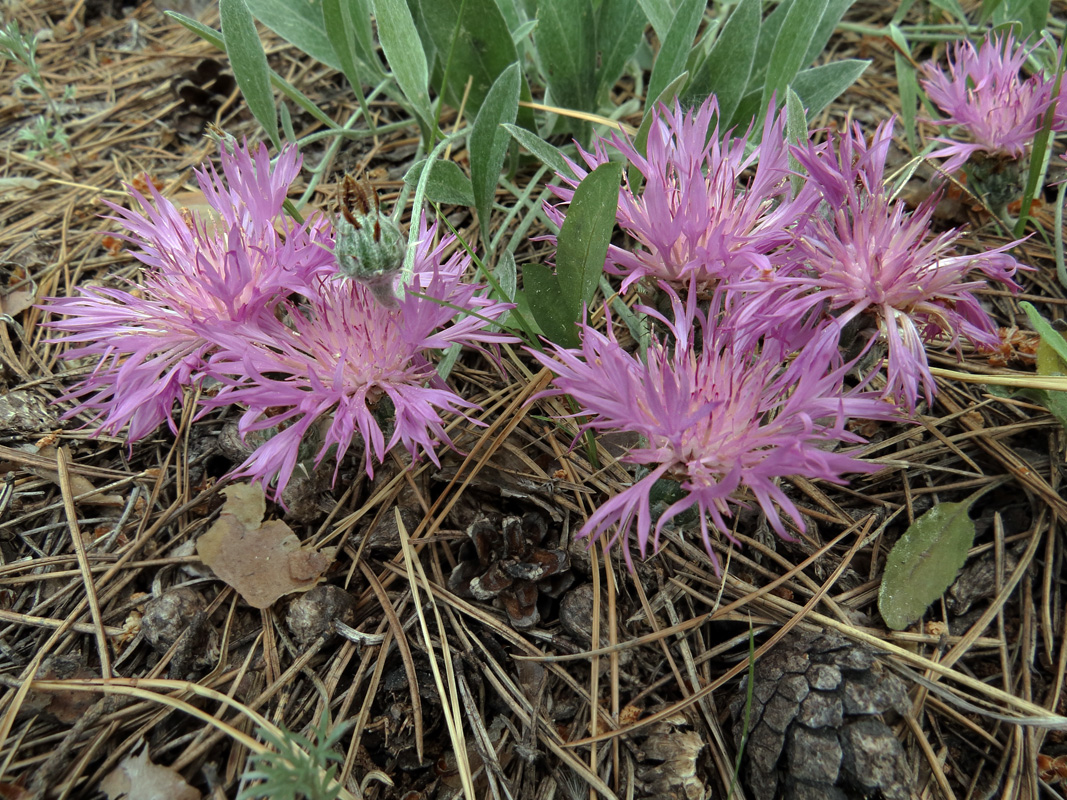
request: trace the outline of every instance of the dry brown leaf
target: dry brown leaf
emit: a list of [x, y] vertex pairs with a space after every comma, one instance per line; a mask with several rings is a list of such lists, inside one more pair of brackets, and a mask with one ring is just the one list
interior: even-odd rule
[[216, 576], [234, 588], [250, 606], [261, 609], [268, 608], [283, 595], [310, 590], [333, 561], [336, 548], [325, 548], [319, 551], [301, 547], [300, 541], [289, 526], [280, 520], [261, 522], [265, 511], [265, 498], [259, 485], [235, 484], [222, 489], [227, 499], [221, 510], [219, 519], [197, 541], [196, 549], [203, 563], [214, 571]]
[[[78, 501], [87, 505], [118, 507], [125, 507], [126, 501], [120, 494], [95, 494]], [[81, 475], [70, 473], [68, 474], [72, 497], [76, 497], [95, 491], [95, 487], [88, 479]], [[58, 471], [38, 467], [28, 467], [29, 471], [41, 478], [51, 481], [57, 485], [61, 485]], [[56, 458], [56, 449], [51, 446], [37, 448], [37, 454], [52, 459]]]
[[9, 293], [0, 297], [0, 309], [2, 313], [8, 316], [14, 317], [33, 306], [36, 301], [36, 292], [31, 289], [20, 289]]
[[171, 768], [159, 766], [149, 761], [147, 746], [143, 746], [139, 755], [127, 755], [113, 771], [100, 782], [99, 789], [111, 800], [199, 800], [202, 796], [198, 790], [189, 786], [181, 775]]
[[[42, 713], [65, 725], [72, 725], [82, 717], [98, 700], [92, 693], [59, 689], [46, 691], [31, 688], [22, 707], [23, 713]], [[100, 674], [89, 669], [83, 654], [78, 653], [47, 656], [35, 674], [35, 680], [46, 681], [54, 681], [81, 680], [95, 677]]]

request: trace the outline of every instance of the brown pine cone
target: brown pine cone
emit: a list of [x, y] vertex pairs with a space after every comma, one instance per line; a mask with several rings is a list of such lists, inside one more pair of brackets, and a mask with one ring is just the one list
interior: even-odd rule
[[457, 565], [449, 578], [449, 588], [461, 596], [496, 602], [504, 608], [513, 626], [523, 629], [536, 625], [540, 618], [537, 606], [539, 594], [557, 598], [571, 583], [569, 559], [566, 551], [556, 548], [548, 535], [548, 524], [540, 513], [529, 512], [521, 517], [511, 516], [502, 519], [483, 516], [476, 519], [467, 529], [470, 540], [461, 547]]
[[[908, 714], [909, 705], [905, 683], [883, 666], [871, 649], [830, 633], [814, 634], [797, 632], [788, 636], [755, 665], [752, 703], [740, 774], [753, 800], [910, 800], [914, 781], [901, 744], [880, 715], [891, 713]], [[745, 731], [747, 676], [731, 705], [736, 745], [740, 747]]]

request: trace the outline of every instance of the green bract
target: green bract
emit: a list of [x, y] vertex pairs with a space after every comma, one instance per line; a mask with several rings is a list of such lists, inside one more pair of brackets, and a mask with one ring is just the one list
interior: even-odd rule
[[402, 268], [406, 249], [405, 239], [394, 219], [382, 214], [376, 192], [365, 181], [357, 181], [346, 175], [342, 187], [342, 213], [335, 223], [335, 253], [340, 273], [344, 276], [365, 283], [383, 305], [394, 307], [398, 304], [392, 285], [395, 277]]

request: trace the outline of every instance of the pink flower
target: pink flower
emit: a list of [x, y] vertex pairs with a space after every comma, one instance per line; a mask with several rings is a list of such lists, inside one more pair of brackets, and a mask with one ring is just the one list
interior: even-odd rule
[[930, 221], [937, 198], [930, 198], [909, 215], [903, 203], [890, 200], [884, 188], [884, 164], [892, 133], [893, 120], [878, 127], [868, 147], [859, 128], [833, 137], [828, 144], [794, 148], [794, 153], [828, 201], [825, 216], [818, 216], [797, 245], [815, 276], [810, 279], [812, 307], [823, 302], [843, 327], [863, 314], [870, 316], [879, 336], [888, 347], [886, 394], [913, 410], [919, 395], [919, 385], [930, 402], [936, 389], [924, 346], [933, 339], [944, 339], [958, 350], [961, 336], [975, 343], [991, 346], [997, 342], [996, 326], [973, 292], [987, 285], [984, 279], [967, 280], [972, 270], [1013, 290], [1018, 288], [1012, 278], [1019, 265], [1006, 251], [1018, 242], [976, 255], [953, 255], [953, 244], [962, 233], [954, 229], [929, 238]]
[[[784, 114], [773, 115], [773, 102], [767, 113], [761, 142], [746, 156], [745, 137], [719, 136], [717, 99], [713, 96], [694, 112], [662, 107], [648, 134], [647, 155], [642, 155], [630, 140], [613, 134], [610, 140], [599, 139], [593, 153], [578, 151], [590, 170], [608, 161], [608, 147], [615, 149], [640, 171], [645, 183], [640, 190], [625, 180], [619, 197], [618, 224], [638, 242], [639, 248], [625, 249], [611, 246], [605, 269], [624, 278], [622, 290], [643, 277], [655, 278], [679, 285], [692, 281], [704, 288], [721, 281], [770, 276], [778, 268], [776, 253], [793, 241], [795, 225], [811, 209], [812, 196], [806, 192], [794, 199], [791, 195], [787, 150], [784, 140]], [[562, 178], [574, 188], [589, 173], [575, 162], [568, 162], [578, 179]], [[546, 210], [555, 223], [561, 224], [565, 213], [551, 206]], [[574, 196], [572, 188], [561, 187], [556, 192], [567, 203]], [[751, 178], [742, 177], [746, 170], [752, 170]]]
[[[847, 367], [839, 357], [836, 325], [817, 329], [808, 324], [803, 340], [775, 337], [769, 325], [784, 309], [778, 300], [756, 297], [746, 302], [768, 302], [760, 315], [752, 315], [743, 323], [725, 306], [723, 289], [716, 292], [709, 312], [699, 311], [692, 286], [686, 303], [670, 292], [674, 319], [668, 320], [646, 308], [666, 326], [669, 337], [651, 343], [643, 360], [623, 349], [614, 337], [609, 320], [607, 336], [583, 324], [581, 349], [554, 348], [553, 354], [531, 354], [557, 375], [551, 394], [570, 394], [582, 409], [575, 416], [590, 416], [585, 428], [622, 430], [639, 433], [645, 445], [629, 452], [622, 461], [649, 469], [645, 476], [597, 508], [579, 534], [596, 538], [616, 525], [613, 541], [626, 541], [635, 528], [640, 555], [658, 547], [661, 530], [673, 518], [691, 508], [697, 509], [703, 542], [717, 567], [707, 520], [728, 537], [726, 518], [751, 494], [779, 536], [788, 537], [779, 508], [803, 531], [805, 525], [798, 509], [778, 485], [778, 479], [796, 475], [844, 484], [843, 473], [875, 470], [848, 453], [832, 452], [836, 444], [863, 442], [844, 427], [850, 417], [885, 419], [894, 414], [891, 406], [870, 393], [846, 393], [841, 386]], [[663, 478], [677, 481], [685, 495], [653, 520], [650, 496], [653, 485]], [[629, 548], [623, 550], [631, 566]]]
[[1043, 117], [1051, 101], [1051, 81], [1038, 74], [1022, 79], [1019, 72], [1030, 51], [1023, 45], [1017, 47], [1011, 34], [1000, 37], [988, 35], [977, 51], [970, 41], [957, 42], [949, 54], [948, 76], [933, 62], [925, 63], [922, 68], [927, 77], [922, 84], [928, 96], [947, 116], [935, 122], [941, 126], [960, 125], [969, 133], [972, 142], [964, 143], [949, 139], [937, 139], [949, 146], [931, 154], [949, 159], [944, 165], [945, 170], [951, 172], [959, 168], [976, 152], [999, 154], [1016, 160], [1024, 155], [1043, 123]]
[[[428, 227], [422, 218], [412, 280], [393, 309], [378, 302], [366, 284], [340, 278], [321, 281], [305, 307], [284, 303], [288, 323], [277, 320], [260, 325], [253, 339], [243, 331], [220, 337], [220, 353], [213, 358], [209, 369], [227, 385], [205, 404], [210, 407], [236, 403], [246, 408], [239, 425], [242, 434], [275, 427], [279, 432], [258, 448], [236, 473], [267, 484], [276, 478], [274, 494], [280, 497], [298, 461], [300, 444], [313, 428], [325, 432], [315, 463], [330, 453], [340, 462], [357, 435], [363, 439], [367, 473], [399, 442], [414, 455], [421, 449], [436, 465], [435, 443], [450, 444], [440, 412], [460, 414], [474, 405], [443, 384], [427, 354], [456, 344], [474, 345], [515, 341], [513, 336], [492, 330], [490, 324], [513, 305], [490, 300], [481, 294], [483, 286], [461, 282], [472, 260], [460, 251], [445, 259], [445, 251], [456, 239], [451, 235], [436, 243], [436, 224]], [[392, 433], [383, 430], [383, 420], [392, 421]]]
[[138, 211], [106, 203], [129, 232], [121, 237], [138, 248], [133, 255], [145, 265], [143, 286], [128, 291], [114, 288], [80, 288], [78, 297], [48, 299], [43, 309], [65, 317], [49, 323], [52, 329], [65, 332], [64, 340], [78, 345], [67, 349], [64, 359], [99, 358], [98, 367], [60, 399], [79, 402], [67, 416], [92, 411], [100, 432], [116, 433], [127, 425], [131, 442], [146, 436], [165, 420], [175, 430], [172, 409], [187, 388], [200, 382], [220, 332], [258, 326], [272, 319], [276, 305], [289, 293], [306, 291], [315, 276], [332, 271], [330, 227], [319, 217], [298, 225], [281, 214], [287, 189], [299, 170], [300, 159], [295, 149], [285, 149], [272, 170], [265, 146], [252, 153], [245, 146], [221, 155], [223, 178], [211, 166], [197, 172], [198, 183], [217, 218], [204, 218], [179, 209], [151, 186], [152, 202], [131, 188]]

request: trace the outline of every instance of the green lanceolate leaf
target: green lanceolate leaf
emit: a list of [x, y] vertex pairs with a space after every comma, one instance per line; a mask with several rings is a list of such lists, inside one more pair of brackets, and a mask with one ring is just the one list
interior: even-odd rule
[[410, 10], [404, 0], [373, 0], [373, 4], [381, 46], [398, 85], [423, 125], [424, 134], [433, 129], [434, 118], [429, 99], [429, 76], [427, 62]]
[[540, 57], [553, 104], [576, 110], [592, 110], [595, 104], [596, 86], [595, 20], [592, 0], [540, 0], [537, 13], [538, 26], [534, 33], [534, 41]]
[[686, 101], [692, 104], [702, 102], [708, 95], [715, 93], [718, 99], [720, 111], [720, 121], [724, 130], [736, 119], [736, 113], [749, 81], [755, 58], [754, 45], [760, 38], [761, 24], [760, 20], [761, 6], [759, 0], [741, 0], [720, 32], [707, 58], [695, 71], [691, 82], [685, 93]]
[[317, 3], [305, 2], [294, 3], [289, 0], [247, 0], [247, 6], [252, 15], [266, 26], [299, 49], [327, 66], [340, 71], [342, 66], [335, 53], [325, 28], [322, 15]]
[[581, 317], [583, 307], [591, 302], [599, 281], [615, 221], [621, 172], [621, 164], [608, 163], [600, 166], [585, 178], [576, 191], [557, 239], [556, 270], [540, 264], [528, 264], [523, 271], [524, 288], [533, 317], [547, 337], [557, 344], [575, 348], [579, 343], [578, 331], [575, 324]]
[[361, 89], [361, 78], [369, 82], [371, 78], [380, 76], [381, 72], [379, 63], [372, 46], [368, 48], [373, 40], [370, 25], [369, 5], [364, 7], [365, 0], [322, 0], [323, 24], [342, 71], [352, 87], [357, 91]]
[[767, 74], [762, 91], [761, 108], [766, 108], [775, 93], [780, 103], [784, 98], [784, 91], [803, 66], [808, 47], [821, 20], [825, 0], [795, 0], [783, 21], [771, 52]]
[[853, 4], [856, 0], [826, 0], [818, 23], [813, 30], [807, 50], [800, 66], [805, 67], [813, 63], [825, 49], [828, 42], [834, 30], [849, 7]]
[[501, 124], [514, 124], [517, 118], [521, 79], [521, 71], [518, 63], [514, 63], [501, 73], [486, 96], [473, 125], [469, 141], [470, 165], [473, 193], [484, 241], [488, 243], [490, 218], [495, 190], [511, 138]]
[[235, 77], [250, 110], [263, 127], [276, 148], [280, 147], [278, 119], [270, 82], [270, 69], [251, 14], [244, 0], [220, 0], [220, 18], [227, 54], [231, 62]]
[[676, 16], [670, 0], [637, 0], [637, 4], [641, 7], [660, 41], [665, 40]]
[[686, 64], [695, 40], [698, 28], [707, 6], [705, 0], [683, 0], [656, 57], [648, 85], [647, 98], [658, 98], [665, 87], [686, 70]]
[[896, 24], [890, 24], [887, 29], [890, 37], [896, 46], [896, 52], [894, 53], [895, 67], [901, 103], [901, 119], [911, 152], [919, 152], [916, 128], [916, 115], [919, 93], [916, 71], [910, 58], [911, 54], [909, 45], [903, 32]]
[[807, 111], [807, 115], [809, 122], [828, 105], [857, 80], [869, 64], [869, 60], [842, 59], [802, 71], [792, 79], [792, 88], [801, 99]]
[[552, 169], [558, 174], [574, 177], [574, 173], [567, 164], [562, 152], [556, 147], [530, 131], [511, 124], [504, 124], [502, 127], [517, 141], [546, 165]]
[[[792, 144], [806, 144], [808, 140], [807, 122], [803, 102], [791, 87], [787, 90], [786, 105], [786, 129], [788, 141]], [[803, 176], [800, 174], [802, 167], [791, 151], [788, 157], [789, 168], [795, 173], [791, 177], [791, 187], [794, 195], [799, 191], [803, 183]]]
[[937, 505], [917, 519], [900, 538], [889, 553], [879, 593], [878, 602], [880, 613], [890, 629], [901, 630], [922, 617], [925, 610], [949, 588], [965, 561], [975, 535], [975, 526], [968, 513], [976, 496], [962, 502]]
[[[631, 0], [601, 0], [596, 9], [595, 28], [595, 43], [597, 84], [594, 102], [606, 101], [610, 92], [623, 73], [627, 62], [632, 58], [640, 45], [647, 18], [640, 6]], [[593, 111], [595, 107], [587, 109]]]

